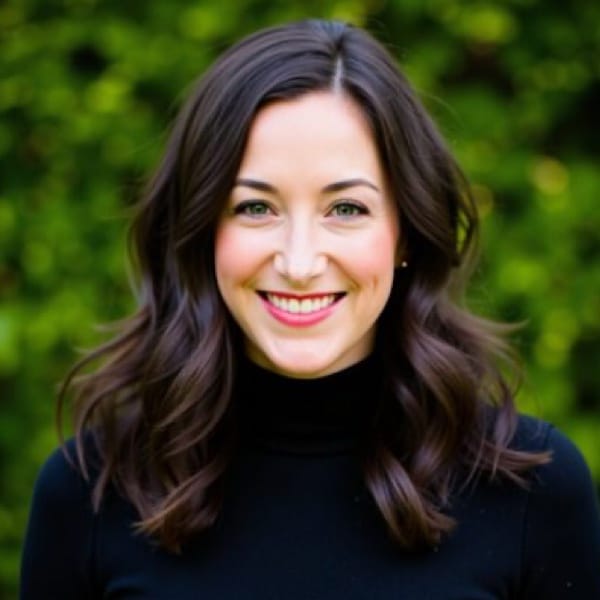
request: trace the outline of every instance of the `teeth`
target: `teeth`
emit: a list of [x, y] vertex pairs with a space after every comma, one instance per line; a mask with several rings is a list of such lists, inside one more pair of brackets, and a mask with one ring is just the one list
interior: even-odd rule
[[309, 299], [303, 299], [299, 304], [299, 309], [301, 313], [306, 314], [311, 312], [315, 310], [319, 310], [320, 306], [320, 301], [318, 300], [313, 301]]
[[306, 298], [301, 300], [294, 298], [289, 299], [275, 295], [276, 294], [267, 293], [267, 300], [279, 309], [292, 314], [307, 314], [321, 310], [332, 304], [335, 300], [335, 296], [332, 294], [313, 299]]

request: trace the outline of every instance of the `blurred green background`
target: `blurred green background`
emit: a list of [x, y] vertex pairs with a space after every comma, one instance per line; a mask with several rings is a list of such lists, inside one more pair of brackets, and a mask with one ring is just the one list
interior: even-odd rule
[[76, 348], [90, 347], [104, 338], [93, 325], [122, 316], [132, 309], [124, 251], [125, 219], [145, 177], [160, 155], [171, 120], [191, 83], [220, 51], [244, 34], [267, 25], [309, 16], [336, 17], [365, 26], [390, 47], [441, 127], [469, 177], [483, 216], [483, 257], [473, 285], [472, 303], [481, 313], [505, 320], [527, 320], [527, 326], [514, 338], [527, 366], [527, 380], [519, 400], [522, 410], [540, 415], [558, 425], [577, 442], [600, 482], [600, 171], [600, 2], [517, 0], [481, 2], [462, 0], [306, 0], [302, 1], [252, 0], [123, 2], [115, 0], [25, 0], [0, 3], [0, 598], [16, 598], [19, 557], [33, 481], [41, 463], [57, 442], [53, 416], [56, 385], [76, 356]]

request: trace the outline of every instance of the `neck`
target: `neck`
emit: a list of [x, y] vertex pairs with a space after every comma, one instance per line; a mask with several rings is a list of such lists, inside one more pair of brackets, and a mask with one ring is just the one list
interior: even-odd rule
[[278, 374], [257, 365], [244, 358], [239, 365], [235, 397], [240, 429], [244, 442], [279, 452], [307, 454], [322, 454], [348, 452], [361, 444], [377, 404], [382, 377], [378, 359], [372, 355], [357, 363], [330, 375], [311, 379], [297, 379]]

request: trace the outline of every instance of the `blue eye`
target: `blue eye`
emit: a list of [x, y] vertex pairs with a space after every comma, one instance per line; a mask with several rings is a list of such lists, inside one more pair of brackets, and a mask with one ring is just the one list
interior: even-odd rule
[[234, 212], [237, 216], [238, 214], [244, 215], [252, 217], [259, 217], [263, 216], [268, 215], [271, 211], [269, 207], [266, 202], [260, 201], [243, 201], [234, 208]]
[[331, 213], [335, 216], [345, 218], [363, 215], [368, 214], [368, 210], [364, 205], [353, 202], [349, 202], [345, 201], [337, 204], [331, 209]]

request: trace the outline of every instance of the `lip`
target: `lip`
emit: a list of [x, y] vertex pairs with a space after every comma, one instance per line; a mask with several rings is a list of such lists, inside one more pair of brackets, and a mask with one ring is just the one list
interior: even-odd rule
[[289, 326], [298, 327], [304, 327], [313, 325], [322, 321], [331, 315], [337, 307], [345, 295], [345, 293], [334, 292], [328, 293], [317, 293], [300, 295], [288, 293], [272, 292], [267, 292], [284, 298], [301, 300], [319, 298], [329, 295], [336, 295], [336, 300], [328, 306], [320, 310], [306, 314], [299, 313], [292, 314], [277, 307], [268, 301], [266, 297], [266, 292], [260, 291], [258, 295], [269, 314], [282, 323]]

